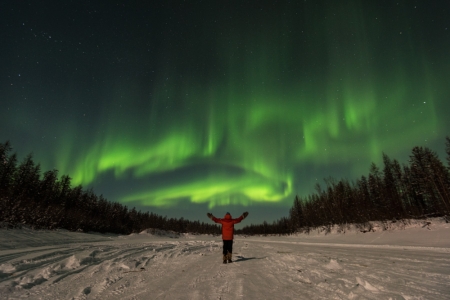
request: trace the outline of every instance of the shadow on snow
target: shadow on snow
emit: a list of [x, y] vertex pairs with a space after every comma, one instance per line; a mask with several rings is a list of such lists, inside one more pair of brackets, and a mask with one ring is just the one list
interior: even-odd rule
[[237, 259], [233, 261], [235, 262], [238, 262], [251, 260], [258, 259], [264, 259], [265, 257], [258, 258], [256, 257], [248, 257], [248, 258], [241, 256], [236, 256]]

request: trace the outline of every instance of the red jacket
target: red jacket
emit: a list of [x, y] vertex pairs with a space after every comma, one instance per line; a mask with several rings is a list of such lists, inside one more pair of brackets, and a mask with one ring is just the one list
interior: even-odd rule
[[232, 219], [230, 214], [226, 214], [224, 218], [225, 219], [219, 219], [213, 216], [212, 219], [215, 223], [219, 223], [222, 224], [222, 239], [225, 240], [233, 240], [234, 232], [234, 224], [240, 223], [244, 218], [243, 216], [238, 217], [240, 218]]

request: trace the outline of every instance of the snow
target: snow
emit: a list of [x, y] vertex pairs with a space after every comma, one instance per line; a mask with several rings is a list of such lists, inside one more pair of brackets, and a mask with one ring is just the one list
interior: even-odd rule
[[405, 222], [372, 223], [372, 231], [362, 234], [360, 226], [338, 226], [313, 230], [308, 234], [299, 234], [288, 236], [236, 236], [234, 245], [233, 264], [222, 265], [221, 236], [180, 234], [151, 229], [127, 236], [92, 234], [63, 231], [36, 231], [28, 229], [0, 229], [0, 299], [212, 299], [450, 299], [450, 225], [442, 219]]

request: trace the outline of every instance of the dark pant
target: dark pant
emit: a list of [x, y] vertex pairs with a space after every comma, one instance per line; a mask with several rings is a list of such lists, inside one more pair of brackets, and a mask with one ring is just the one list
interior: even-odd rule
[[233, 240], [223, 240], [223, 255], [227, 255], [229, 253], [227, 252], [232, 253], [232, 250]]

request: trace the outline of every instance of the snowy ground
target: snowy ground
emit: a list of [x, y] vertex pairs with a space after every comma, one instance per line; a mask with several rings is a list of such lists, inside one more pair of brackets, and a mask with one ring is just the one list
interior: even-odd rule
[[0, 299], [249, 299], [450, 299], [450, 224], [435, 218], [429, 225], [422, 221], [405, 226], [398, 222], [386, 230], [376, 227], [374, 232], [362, 233], [355, 229], [347, 229], [345, 234], [337, 233], [336, 228], [326, 235], [319, 231], [288, 237], [236, 237], [234, 247], [234, 263], [226, 265], [221, 264], [221, 237], [184, 235], [161, 235], [146, 232], [128, 236], [110, 236], [59, 231], [33, 231], [28, 229], [12, 230], [0, 229]]

